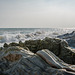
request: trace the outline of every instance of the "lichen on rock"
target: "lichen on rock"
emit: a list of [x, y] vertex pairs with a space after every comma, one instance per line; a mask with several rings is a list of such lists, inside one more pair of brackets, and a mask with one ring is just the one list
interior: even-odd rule
[[23, 55], [17, 54], [9, 54], [3, 58], [7, 59], [6, 60], [13, 62], [20, 59], [22, 56]]

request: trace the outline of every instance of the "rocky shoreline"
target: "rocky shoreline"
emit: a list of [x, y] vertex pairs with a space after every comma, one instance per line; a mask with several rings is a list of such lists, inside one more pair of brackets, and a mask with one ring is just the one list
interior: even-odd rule
[[45, 39], [41, 40], [30, 40], [23, 42], [19, 41], [19, 43], [14, 43], [14, 42], [9, 44], [5, 43], [3, 48], [2, 46], [0, 49], [0, 75], [75, 75], [75, 49], [70, 48], [67, 42], [63, 40], [56, 38], [48, 38], [46, 37]]
[[69, 46], [73, 47], [74, 49], [75, 47], [75, 31], [72, 31], [74, 32], [63, 34], [64, 35], [59, 35], [58, 38], [64, 39], [68, 42]]

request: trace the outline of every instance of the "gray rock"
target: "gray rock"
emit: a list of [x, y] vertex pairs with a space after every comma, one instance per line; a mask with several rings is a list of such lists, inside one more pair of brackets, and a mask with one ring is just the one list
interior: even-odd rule
[[74, 47], [75, 49], [75, 31], [71, 32], [73, 33], [69, 33], [62, 35], [58, 36], [58, 38], [64, 39], [68, 42], [69, 46]]
[[[18, 43], [10, 43], [7, 48], [13, 46], [19, 46], [25, 49], [29, 50], [34, 53], [35, 53], [40, 50], [45, 49], [47, 49], [51, 51], [52, 52], [61, 59], [65, 62], [69, 64], [75, 64], [75, 48], [74, 50], [68, 46], [68, 45], [67, 41], [62, 40], [57, 38], [48, 38], [46, 37], [45, 39], [41, 40], [28, 40], [24, 42], [24, 43], [20, 41], [18, 45]], [[6, 50], [6, 47], [5, 48]]]
[[50, 51], [46, 49], [44, 50], [38, 51], [37, 54], [41, 57], [49, 64], [54, 67], [62, 69], [61, 68], [63, 69], [70, 70], [75, 72], [75, 69], [72, 69], [71, 65], [66, 64], [65, 62], [60, 59], [54, 54]]
[[[53, 61], [49, 58], [49, 62], [51, 60], [52, 64], [53, 64], [55, 65], [55, 67], [54, 67], [43, 59], [42, 58], [42, 57], [38, 55], [33, 53], [30, 51], [20, 47], [16, 46], [11, 46], [13, 47], [9, 47], [5, 50], [4, 48], [1, 52], [0, 55], [0, 69], [1, 75], [7, 75], [5, 74], [10, 75], [75, 75], [75, 72], [72, 72], [72, 70], [68, 71], [65, 69], [63, 71], [63, 68], [58, 66], [59, 65], [56, 65], [55, 64], [56, 64], [60, 61], [56, 60], [57, 59], [58, 59], [61, 60], [51, 52], [47, 50], [46, 51], [44, 50], [48, 57], [49, 57], [51, 56], [53, 60], [55, 60], [58, 62], [53, 63]], [[71, 68], [75, 68], [73, 64]], [[63, 62], [62, 59], [61, 62]], [[37, 53], [39, 53], [38, 51]], [[66, 65], [65, 66], [66, 68]]]

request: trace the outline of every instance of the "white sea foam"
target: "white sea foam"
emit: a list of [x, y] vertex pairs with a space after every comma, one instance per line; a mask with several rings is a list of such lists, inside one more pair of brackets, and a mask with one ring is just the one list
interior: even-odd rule
[[23, 29], [25, 28], [21, 29], [23, 28], [18, 29], [14, 28], [16, 29], [1, 29], [0, 32], [0, 46], [4, 46], [3, 45], [6, 41], [6, 43], [15, 42], [19, 42], [20, 40], [24, 42], [26, 40], [30, 40], [30, 39], [34, 40], [39, 39], [44, 39], [46, 37], [51, 37], [55, 38], [59, 35], [62, 35], [63, 34], [72, 32], [74, 29], [63, 29], [49, 28], [43, 28], [39, 29], [41, 28], [35, 29], [37, 28], [30, 29], [32, 28], [25, 29], [27, 28]]

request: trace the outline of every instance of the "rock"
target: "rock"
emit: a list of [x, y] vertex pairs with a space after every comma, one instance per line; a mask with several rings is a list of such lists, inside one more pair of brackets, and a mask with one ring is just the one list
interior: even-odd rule
[[[60, 59], [51, 52], [47, 50], [39, 50], [42, 52], [45, 51], [45, 52], [47, 55], [48, 58], [49, 56], [49, 62], [53, 62], [51, 63], [56, 67], [54, 67], [46, 61], [44, 60], [46, 59], [42, 59], [42, 56], [40, 56], [31, 52], [31, 51], [25, 49], [17, 46], [12, 46], [14, 47], [9, 47], [5, 50], [2, 51], [2, 53], [0, 53], [0, 69], [1, 75], [75, 75], [75, 72], [70, 71], [66, 71], [66, 69], [61, 69], [63, 68], [58, 66], [62, 65], [63, 67], [62, 62], [64, 63], [62, 60], [61, 61], [61, 62], [57, 60], [57, 57], [60, 61]], [[74, 65], [73, 64], [71, 68], [73, 68], [74, 67], [75, 69]], [[54, 59], [56, 61], [57, 62], [53, 63]], [[66, 65], [64, 65], [65, 68], [66, 66], [67, 65], [69, 65], [65, 63]], [[41, 53], [39, 51], [36, 53]], [[18, 57], [18, 58], [16, 61], [15, 59]], [[46, 58], [45, 55], [44, 58]], [[13, 56], [13, 60], [12, 58]], [[19, 56], [20, 55], [22, 56]], [[57, 64], [58, 63], [60, 64]], [[56, 64], [58, 65], [55, 65]]]
[[73, 31], [73, 32], [62, 35], [58, 36], [58, 38], [64, 39], [68, 42], [69, 46], [74, 47], [75, 47], [75, 31]]
[[62, 60], [69, 64], [75, 64], [75, 49], [73, 49], [69, 47], [62, 47], [61, 51], [60, 52], [59, 58], [62, 59], [64, 59]]
[[0, 47], [0, 52], [3, 48], [4, 47]]
[[19, 34], [18, 35], [17, 34], [15, 38], [19, 39], [20, 41], [21, 37], [25, 37], [25, 35], [21, 34], [23, 35]]
[[19, 44], [14, 42], [13, 42], [8, 45], [10, 46], [19, 46]]
[[71, 49], [68, 49], [69, 47], [67, 42], [63, 40], [61, 40], [57, 38], [56, 39], [54, 38], [46, 38], [42, 40], [31, 40], [25, 41], [24, 46], [28, 47], [29, 49], [30, 50], [35, 53], [39, 50], [45, 49], [49, 49], [51, 51], [65, 62], [71, 64], [75, 64], [74, 60], [75, 62], [75, 60], [74, 56], [75, 58], [75, 56], [72, 55], [75, 55], [75, 52], [71, 51], [74, 49], [69, 48]]
[[0, 75], [8, 75], [10, 74], [6, 74], [2, 72], [0, 72]]
[[44, 49], [48, 49], [57, 54], [56, 55], [60, 54], [59, 53], [58, 49], [59, 51], [59, 44], [61, 40], [59, 39], [55, 40], [57, 39], [47, 38], [43, 39], [45, 40], [31, 40], [25, 41], [25, 46], [27, 46], [31, 51], [35, 53], [39, 50]]
[[27, 34], [26, 35], [25, 34], [26, 38], [30, 38], [35, 36], [32, 34]]
[[42, 32], [38, 31], [33, 34], [36, 36], [40, 35], [44, 33], [42, 30]]
[[43, 31], [41, 32], [42, 31], [37, 31], [36, 34], [40, 34], [45, 33]]
[[3, 47], [8, 47], [9, 46], [6, 42]]
[[24, 45], [22, 41], [19, 41], [19, 45], [20, 47], [24, 47]]
[[4, 58], [9, 61], [13, 62], [20, 59], [22, 56], [23, 55], [17, 54], [10, 54], [4, 57]]
[[29, 50], [34, 53], [35, 53], [40, 50], [45, 49], [47, 49], [51, 51], [52, 52], [61, 59], [65, 62], [69, 64], [75, 64], [75, 48], [74, 50], [68, 46], [68, 43], [64, 40], [62, 40], [58, 38], [50, 38], [46, 37], [45, 39], [41, 40], [28, 40], [24, 42], [24, 43], [20, 41], [18, 45], [18, 43], [10, 43], [8, 47], [14, 46], [18, 46], [22, 47], [27, 50]]
[[50, 51], [46, 49], [44, 50], [38, 51], [37, 54], [41, 57], [49, 64], [53, 67], [55, 67], [61, 69], [61, 68], [64, 69], [75, 72], [74, 68], [73, 70], [71, 66], [71, 65], [66, 64], [65, 62], [60, 59], [54, 54]]

